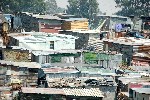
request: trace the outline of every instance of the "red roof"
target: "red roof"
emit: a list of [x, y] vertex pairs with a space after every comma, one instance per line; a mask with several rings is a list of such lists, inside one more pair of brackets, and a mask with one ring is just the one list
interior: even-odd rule
[[130, 83], [129, 86], [129, 88], [142, 88], [144, 86], [142, 84], [132, 83]]

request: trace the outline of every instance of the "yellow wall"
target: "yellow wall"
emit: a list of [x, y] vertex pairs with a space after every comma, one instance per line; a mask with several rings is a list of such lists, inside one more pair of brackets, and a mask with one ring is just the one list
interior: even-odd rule
[[64, 22], [62, 25], [62, 29], [65, 30], [72, 30], [79, 29], [88, 30], [88, 21], [84, 20], [86, 21], [76, 21], [68, 22]]

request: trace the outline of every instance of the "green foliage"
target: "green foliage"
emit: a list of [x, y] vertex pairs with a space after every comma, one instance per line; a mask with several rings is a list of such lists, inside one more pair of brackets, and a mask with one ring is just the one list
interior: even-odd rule
[[140, 15], [149, 16], [150, 10], [150, 0], [115, 0], [115, 1], [117, 4], [119, 8], [120, 8], [122, 9], [118, 12], [116, 13], [119, 15], [130, 16], [128, 15], [142, 16]]
[[97, 1], [98, 0], [68, 0], [69, 4], [67, 7], [67, 13], [70, 14], [77, 15], [75, 16], [87, 18], [91, 21], [91, 24], [94, 18], [99, 12], [99, 10], [98, 5], [99, 5]]
[[9, 13], [22, 12], [22, 11], [25, 12], [30, 12], [43, 13], [45, 10], [45, 4], [44, 0], [1, 0], [0, 3], [1, 10], [5, 13]]
[[52, 63], [61, 62], [61, 57], [53, 56], [51, 59], [51, 61]]
[[96, 60], [97, 56], [96, 54], [91, 52], [86, 52], [88, 53], [84, 53], [84, 57], [85, 61]]
[[126, 61], [122, 61], [122, 66], [127, 66], [127, 62]]

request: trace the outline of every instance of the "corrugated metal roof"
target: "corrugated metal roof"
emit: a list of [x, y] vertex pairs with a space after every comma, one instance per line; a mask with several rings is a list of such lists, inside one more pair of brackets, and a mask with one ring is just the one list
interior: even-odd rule
[[121, 38], [109, 39], [104, 39], [104, 41], [106, 41], [116, 43], [127, 45], [133, 45], [137, 46], [142, 45], [150, 45], [150, 43], [149, 39], [143, 39], [139, 38], [141, 39], [137, 39], [133, 37], [119, 37]]
[[114, 18], [112, 17], [117, 18], [130, 18], [128, 17], [115, 15], [99, 15], [97, 16], [106, 17], [111, 17]]
[[48, 19], [52, 20], [56, 19], [57, 20], [61, 20], [59, 17], [50, 15], [31, 15], [34, 17], [40, 19]]
[[132, 56], [142, 57], [146, 57], [150, 58], [150, 54], [148, 53], [142, 52], [144, 53], [136, 53]]
[[150, 94], [150, 88], [132, 88], [132, 90], [134, 90], [139, 93], [148, 94]]
[[31, 93], [35, 94], [33, 93], [40, 94], [38, 93], [43, 94], [65, 94], [63, 90], [62, 89], [48, 88], [33, 88], [27, 87], [23, 87], [21, 89], [23, 94], [24, 93]]
[[3, 64], [16, 66], [21, 67], [34, 68], [41, 68], [41, 65], [35, 62], [16, 62], [8, 61], [0, 60], [0, 64]]
[[137, 83], [142, 82], [146, 82], [150, 81], [150, 79], [148, 78], [135, 77], [131, 76], [126, 76], [128, 77], [119, 77], [118, 80], [122, 81], [123, 84], [127, 84], [131, 82], [136, 82]]
[[[49, 41], [59, 42], [68, 43], [69, 45], [70, 41], [74, 41], [73, 42], [78, 38], [71, 35], [57, 34], [53, 34], [41, 32], [24, 32], [26, 33], [22, 33], [18, 34], [18, 37], [15, 33], [14, 37], [13, 35], [10, 36], [19, 41], [19, 45], [22, 46], [23, 46], [29, 49], [34, 50], [43, 50], [44, 47], [44, 49], [44, 51], [46, 47], [47, 48], [49, 50], [51, 49], [47, 47], [46, 46], [47, 44], [48, 42], [49, 44]], [[38, 46], [39, 45], [39, 42], [40, 43], [46, 44], [45, 46], [43, 46], [42, 47], [42, 48]], [[64, 51], [65, 50], [61, 51], [58, 52], [69, 52], [68, 50]], [[38, 44], [38, 45], [34, 45], [32, 44], [34, 43], [38, 43]], [[29, 34], [27, 35], [19, 35], [21, 34]], [[31, 45], [28, 43], [32, 43]], [[74, 50], [70, 51], [73, 52], [73, 51]]]
[[0, 91], [9, 90], [13, 89], [10, 87], [0, 87]]
[[77, 30], [72, 30], [73, 32], [84, 33], [94, 34], [98, 34], [100, 33], [95, 30], [87, 30], [75, 29]]
[[111, 76], [116, 75], [115, 72], [115, 70], [104, 69], [102, 68], [88, 67], [77, 67], [81, 72], [85, 72], [91, 74], [95, 74], [108, 75], [113, 75]]
[[64, 89], [63, 89], [66, 95], [77, 96], [83, 97], [87, 96], [92, 97], [105, 97], [101, 94], [103, 93], [97, 88], [85, 89], [70, 89], [66, 88]]
[[67, 54], [71, 53], [69, 54], [75, 54], [79, 52], [81, 52], [81, 50], [40, 50], [42, 51], [38, 50], [33, 50], [32, 53], [37, 56], [40, 55], [47, 55], [54, 54], [58, 54], [69, 53]]
[[52, 67], [54, 68], [43, 68], [44, 73], [49, 73], [47, 74], [52, 73], [78, 73], [79, 71], [74, 68], [69, 67], [67, 68], [62, 68], [58, 67], [56, 68]]
[[68, 19], [64, 19], [62, 20], [69, 21], [88, 21], [88, 19], [86, 18], [70, 18]]
[[139, 84], [145, 85], [149, 85], [150, 87], [150, 82], [139, 82]]
[[49, 88], [34, 88], [26, 87], [22, 87], [21, 89], [22, 91], [20, 92], [25, 93], [31, 93], [35, 94], [33, 93], [40, 94], [38, 93], [43, 94], [55, 94], [66, 95], [75, 96], [79, 96], [86, 97], [84, 96], [93, 97], [105, 97], [101, 94], [103, 93], [97, 88], [85, 89], [69, 89], [65, 88], [63, 89]]
[[57, 16], [51, 15], [43, 15], [37, 14], [26, 12], [22, 12], [23, 14], [32, 15], [32, 17], [39, 19], [44, 19], [55, 20], [53, 19], [59, 20], [63, 20]]
[[77, 39], [79, 38], [71, 35], [67, 35], [55, 33], [51, 33], [39, 32], [25, 32], [21, 33], [17, 33], [13, 35], [14, 34], [8, 35], [19, 40], [30, 42], [40, 42], [49, 41], [50, 37], [53, 37], [54, 40], [69, 39]]

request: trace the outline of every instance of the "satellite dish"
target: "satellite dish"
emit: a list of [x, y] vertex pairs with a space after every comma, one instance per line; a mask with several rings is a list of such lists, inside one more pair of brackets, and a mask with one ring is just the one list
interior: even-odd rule
[[122, 28], [122, 24], [116, 24], [115, 27], [116, 32], [120, 32], [121, 31], [123, 27]]

